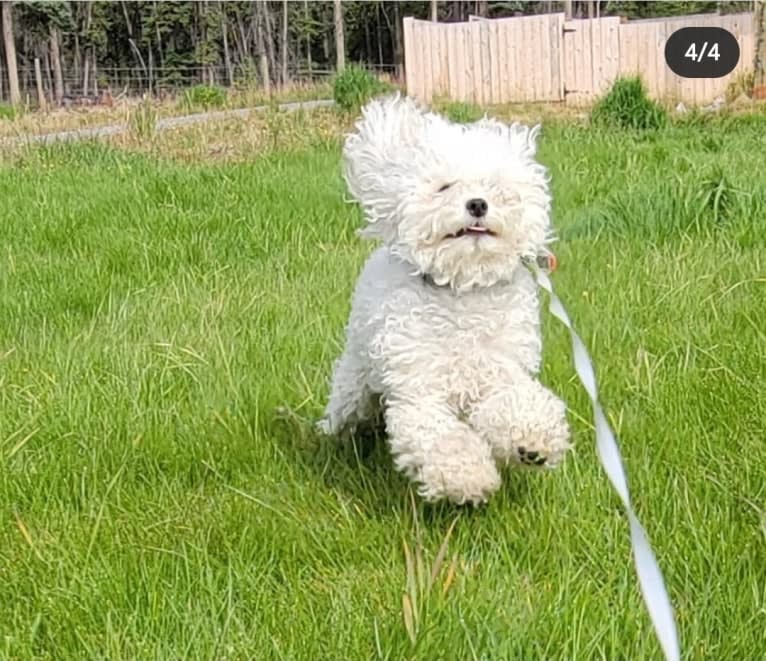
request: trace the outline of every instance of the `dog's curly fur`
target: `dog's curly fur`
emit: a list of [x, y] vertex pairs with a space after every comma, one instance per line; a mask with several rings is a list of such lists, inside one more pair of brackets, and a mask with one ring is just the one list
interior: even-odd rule
[[501, 484], [498, 466], [509, 462], [551, 467], [560, 462], [570, 445], [564, 403], [535, 379], [540, 366], [542, 343], [536, 285], [521, 260], [538, 255], [552, 239], [547, 170], [535, 160], [538, 129], [486, 119], [463, 126], [420, 108], [413, 100], [398, 95], [369, 103], [344, 148], [347, 187], [363, 208], [368, 223], [362, 234], [384, 243], [368, 259], [355, 290], [344, 352], [335, 365], [330, 399], [319, 427], [325, 434], [338, 435], [375, 415], [377, 402], [383, 404], [386, 429], [396, 466], [417, 484], [419, 493], [427, 500], [448, 499], [456, 503], [483, 503]]

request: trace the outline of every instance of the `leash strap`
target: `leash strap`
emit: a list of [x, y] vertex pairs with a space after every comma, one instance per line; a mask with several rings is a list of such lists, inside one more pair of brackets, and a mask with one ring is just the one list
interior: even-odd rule
[[599, 403], [596, 378], [592, 362], [582, 341], [574, 329], [565, 309], [553, 290], [552, 284], [547, 274], [539, 268], [538, 264], [529, 264], [540, 287], [549, 293], [549, 312], [566, 326], [571, 336], [575, 369], [592, 402], [598, 455], [603, 468], [624, 506], [629, 521], [632, 549], [642, 595], [666, 661], [680, 661], [680, 646], [673, 612], [661, 572], [645, 531], [632, 508], [626, 477], [618, 444]]

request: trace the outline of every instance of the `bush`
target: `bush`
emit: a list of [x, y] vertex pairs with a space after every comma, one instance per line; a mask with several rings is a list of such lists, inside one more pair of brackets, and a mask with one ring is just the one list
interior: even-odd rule
[[594, 124], [603, 126], [630, 129], [656, 129], [667, 125], [667, 114], [664, 108], [648, 98], [643, 83], [639, 77], [621, 78], [616, 81], [609, 92], [597, 102], [591, 113], [591, 119]]
[[0, 120], [12, 120], [17, 118], [20, 114], [19, 110], [13, 106], [9, 104], [5, 103], [0, 103]]
[[225, 89], [219, 87], [200, 84], [202, 85], [196, 85], [188, 89], [183, 93], [182, 102], [187, 109], [202, 108], [206, 109], [223, 107], [227, 100], [227, 93]]
[[470, 123], [480, 120], [484, 115], [484, 111], [478, 106], [471, 103], [463, 102], [450, 102], [443, 106], [442, 112], [445, 116], [452, 121], [459, 123]]
[[390, 86], [385, 84], [369, 71], [356, 65], [351, 65], [335, 77], [333, 83], [333, 98], [338, 107], [347, 112], [356, 111], [373, 97], [391, 90]]

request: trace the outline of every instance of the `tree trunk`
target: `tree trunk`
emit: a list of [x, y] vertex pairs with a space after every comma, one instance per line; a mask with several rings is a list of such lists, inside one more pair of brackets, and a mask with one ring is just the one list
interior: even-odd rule
[[754, 66], [754, 77], [752, 98], [759, 100], [766, 100], [766, 0], [759, 0], [755, 7], [755, 21], [756, 43]]
[[79, 42], [79, 37], [76, 33], [74, 37], [75, 42], [74, 51], [72, 61], [73, 67], [72, 74], [75, 82], [71, 84], [70, 87], [76, 86], [79, 81], [80, 77], [81, 65], [81, 54]]
[[263, 15], [265, 19], [265, 24], [266, 28], [265, 32], [266, 48], [269, 64], [269, 70], [276, 78], [276, 56], [274, 46], [274, 29], [272, 12], [268, 3], [264, 2], [263, 5]]
[[309, 24], [310, 17], [308, 0], [304, 0], [304, 12], [307, 26], [306, 43], [306, 47], [307, 67], [310, 78], [312, 74], [312, 56], [311, 49], [312, 43], [311, 36], [311, 27]]
[[364, 21], [365, 53], [365, 61], [371, 62], [373, 58], [372, 49], [372, 43], [370, 29], [370, 21], [365, 17]]
[[60, 47], [60, 35], [58, 27], [52, 26], [50, 37], [50, 51], [54, 77], [54, 97], [57, 105], [61, 105], [64, 94], [63, 77], [61, 56]]
[[41, 65], [39, 57], [35, 57], [34, 60], [35, 78], [37, 94], [38, 106], [40, 110], [46, 110], [46, 100], [43, 86]]
[[438, 0], [431, 0], [430, 4], [431, 14], [431, 21], [436, 22], [438, 21]]
[[87, 96], [88, 94], [89, 81], [90, 67], [91, 60], [89, 56], [87, 49], [86, 51], [84, 64], [83, 71], [83, 79], [82, 92], [83, 96]]
[[381, 68], [384, 64], [383, 51], [382, 28], [381, 26], [380, 15], [381, 10], [380, 3], [376, 3], [376, 24], [377, 34], [378, 56], [378, 63]]
[[[330, 40], [329, 31], [323, 28], [322, 33], [322, 41], [324, 61], [325, 65], [329, 67], [330, 53]], [[323, 10], [322, 13], [323, 24], [326, 24], [323, 22], [331, 20], [328, 16], [327, 10]], [[326, 7], [329, 11], [329, 6], [325, 3], [323, 3], [323, 7]]]
[[233, 39], [233, 44], [235, 55], [238, 60], [237, 64], [241, 67], [245, 64], [246, 57], [243, 40], [241, 34], [241, 19], [238, 12], [235, 9], [235, 25], [232, 29], [231, 35]]
[[120, 2], [120, 3], [125, 21], [126, 26], [129, 38], [133, 38], [133, 33], [132, 24], [130, 20], [125, 0]]
[[3, 1], [2, 3], [2, 24], [4, 45], [9, 84], [10, 101], [11, 105], [20, 105], [21, 101], [21, 96], [19, 84], [13, 24], [13, 3]]
[[203, 16], [203, 42], [205, 59], [205, 63], [208, 70], [209, 83], [212, 85], [217, 85], [217, 80], [215, 63], [217, 59], [217, 49], [215, 45], [211, 43], [212, 39], [210, 36], [210, 26], [214, 18], [210, 9], [209, 10], [207, 0], [203, 0], [204, 15]]
[[148, 70], [147, 74], [148, 80], [148, 92], [150, 96], [154, 95], [156, 91], [154, 81], [154, 63], [153, 50], [150, 48], [148, 52]]
[[228, 41], [228, 30], [226, 12], [224, 3], [220, 3], [222, 40], [223, 41], [224, 59], [229, 87], [234, 86], [234, 79]]
[[251, 62], [249, 38], [248, 36], [250, 31], [245, 31], [244, 23], [238, 10], [236, 14], [237, 30], [239, 37], [240, 65], [247, 68], [249, 72]]
[[394, 1], [393, 41], [395, 72], [396, 80], [402, 80], [403, 58], [403, 31], [401, 23], [400, 10], [399, 3]]
[[192, 55], [195, 65], [192, 71], [193, 84], [204, 84], [204, 66], [200, 63], [199, 32], [199, 0], [195, 0], [191, 3], [190, 12], [190, 19], [189, 36], [191, 44]]
[[207, 4], [205, 0], [201, 0], [197, 5], [197, 35], [196, 33], [197, 43], [195, 49], [200, 67], [201, 82], [204, 84], [212, 84], [212, 80], [209, 79], [207, 56]]
[[282, 25], [281, 61], [281, 82], [284, 87], [288, 82], [288, 4], [287, 0], [283, 0]]
[[[85, 48], [83, 72], [83, 96], [87, 96], [89, 88], [89, 78], [91, 58], [90, 55], [93, 48]], [[91, 25], [92, 13], [92, 3], [88, 2], [86, 5], [86, 10], [84, 32], [86, 34], [88, 33]]]
[[93, 88], [94, 96], [99, 97], [99, 90], [97, 72], [97, 57], [95, 48], [91, 48], [92, 58], [92, 71], [91, 75], [93, 82]]
[[46, 96], [51, 99], [53, 99], [55, 94], [54, 89], [53, 79], [50, 58], [50, 48], [45, 48], [43, 64], [45, 74], [46, 90]]
[[[81, 55], [80, 50], [79, 30], [76, 26], [74, 33], [74, 43], [73, 66], [73, 76], [75, 81], [75, 85], [79, 82], [81, 69], [80, 64]], [[76, 9], [73, 9], [73, 13], [76, 13]]]
[[336, 57], [336, 71], [339, 73], [345, 69], [345, 46], [344, 23], [343, 10], [341, 0], [334, 0], [334, 15], [335, 35]]
[[264, 41], [264, 37], [266, 18], [264, 5], [259, 2], [254, 3], [255, 19], [255, 38], [257, 55], [259, 62], [260, 73], [264, 90], [268, 95], [270, 92], [270, 83], [269, 64]]
[[[159, 27], [160, 24], [159, 21], [155, 21], [155, 35], [157, 51], [159, 56], [160, 67], [164, 69], [164, 52], [162, 46], [162, 40]], [[155, 1], [154, 6], [154, 14], [156, 17], [157, 11], [157, 4]], [[151, 50], [151, 45], [149, 45], [149, 50]]]

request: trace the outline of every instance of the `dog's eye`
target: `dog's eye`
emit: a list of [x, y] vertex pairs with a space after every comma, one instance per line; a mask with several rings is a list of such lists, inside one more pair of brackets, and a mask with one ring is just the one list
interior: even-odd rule
[[453, 184], [451, 183], [447, 183], [443, 185], [438, 189], [438, 192], [443, 192], [450, 188]]

